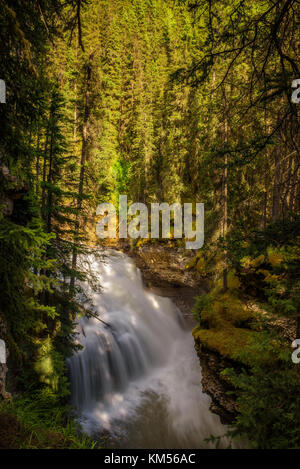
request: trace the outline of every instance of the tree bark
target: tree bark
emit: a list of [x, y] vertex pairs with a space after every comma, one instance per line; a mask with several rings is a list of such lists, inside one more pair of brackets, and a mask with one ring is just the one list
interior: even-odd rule
[[[226, 152], [224, 162], [224, 213], [223, 232], [223, 236], [225, 243], [228, 230], [228, 155]], [[224, 258], [223, 281], [223, 289], [225, 293], [228, 288], [227, 276], [228, 274], [228, 266], [227, 251], [225, 248], [224, 253]], [[226, 117], [225, 122], [225, 141], [227, 144], [228, 138], [228, 123]]]
[[38, 129], [37, 142], [37, 146], [36, 153], [37, 151], [36, 160], [36, 193], [38, 196], [39, 192], [39, 182], [40, 164], [40, 119], [38, 122]]
[[[87, 141], [88, 139], [88, 124], [90, 109], [90, 96], [91, 74], [91, 63], [89, 63], [87, 67], [86, 86], [84, 104], [84, 113], [82, 133], [82, 145], [80, 167], [79, 185], [78, 190], [77, 208], [77, 212], [75, 218], [75, 227], [74, 244], [72, 258], [72, 270], [75, 271], [77, 266], [77, 253], [78, 249], [77, 247], [78, 235], [80, 227], [80, 212], [82, 208], [83, 193], [85, 172], [85, 167], [87, 159], [88, 153]], [[74, 293], [75, 281], [75, 276], [73, 272], [70, 282], [70, 293]]]
[[276, 148], [274, 157], [275, 167], [274, 174], [273, 195], [272, 220], [272, 222], [273, 222], [277, 221], [280, 217], [280, 149]]

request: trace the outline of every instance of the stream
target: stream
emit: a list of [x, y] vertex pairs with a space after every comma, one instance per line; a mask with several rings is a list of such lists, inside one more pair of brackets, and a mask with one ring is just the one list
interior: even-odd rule
[[[191, 331], [186, 329], [181, 313], [170, 299], [156, 295], [144, 287], [140, 271], [136, 267], [133, 260], [125, 254], [110, 249], [102, 255], [90, 254], [80, 262], [101, 282], [101, 291], [91, 282], [83, 283], [82, 305], [94, 312], [104, 323], [93, 317], [89, 319], [83, 317], [78, 319], [78, 341], [84, 347], [67, 361], [71, 379], [72, 404], [77, 413], [79, 421], [84, 431], [93, 436], [109, 435], [108, 445], [121, 448], [190, 449], [214, 447], [210, 442], [204, 441], [211, 436], [222, 436], [226, 433], [226, 427], [221, 424], [219, 417], [209, 410], [210, 398], [201, 391], [201, 370], [195, 350]], [[230, 441], [225, 437], [221, 438], [220, 447], [228, 447]]]

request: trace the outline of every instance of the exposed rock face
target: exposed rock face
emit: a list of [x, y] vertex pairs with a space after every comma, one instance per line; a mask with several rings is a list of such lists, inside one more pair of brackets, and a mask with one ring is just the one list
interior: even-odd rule
[[27, 218], [23, 215], [24, 210], [28, 207], [28, 201], [25, 200], [24, 197], [28, 192], [28, 185], [18, 181], [16, 177], [11, 174], [7, 166], [2, 162], [0, 156], [0, 184], [7, 186], [6, 189], [1, 191], [0, 198], [0, 207], [1, 211], [4, 216], [9, 218], [16, 223], [25, 224]]
[[236, 402], [233, 396], [226, 394], [233, 389], [222, 379], [220, 374], [223, 370], [234, 366], [230, 361], [223, 358], [219, 355], [209, 350], [201, 350], [196, 341], [195, 348], [200, 359], [202, 374], [202, 386], [203, 392], [207, 393], [211, 398], [212, 400], [210, 407], [211, 411], [219, 415], [223, 424], [227, 424], [232, 423], [237, 414], [237, 407]]
[[144, 246], [132, 252], [129, 248], [125, 249], [130, 256], [133, 257], [137, 266], [141, 271], [146, 286], [159, 295], [171, 298], [181, 311], [188, 325], [195, 325], [192, 312], [196, 296], [201, 294], [205, 290], [201, 284], [199, 272], [191, 272], [186, 269], [186, 265], [194, 255], [182, 249], [171, 248], [155, 245], [153, 246]]
[[171, 248], [167, 248], [162, 246], [146, 246], [141, 248], [137, 251], [137, 255], [142, 260], [149, 271], [151, 272], [152, 280], [159, 281], [160, 285], [164, 284], [195, 288], [199, 287], [200, 275], [196, 272], [187, 271], [186, 266], [193, 254], [188, 254], [183, 250]]

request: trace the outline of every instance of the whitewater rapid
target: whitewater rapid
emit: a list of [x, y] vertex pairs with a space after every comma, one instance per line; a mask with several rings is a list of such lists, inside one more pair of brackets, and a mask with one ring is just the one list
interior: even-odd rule
[[[93, 435], [107, 432], [118, 441], [121, 447], [142, 448], [204, 448], [210, 446], [205, 440], [211, 436], [222, 436], [227, 432], [219, 417], [209, 411], [210, 399], [201, 389], [201, 372], [191, 333], [184, 328], [181, 313], [171, 300], [154, 294], [144, 288], [140, 272], [136, 267], [132, 259], [120, 252], [110, 250], [101, 255], [94, 253], [81, 259], [82, 267], [90, 271], [101, 284], [101, 291], [91, 282], [85, 282], [82, 286], [84, 293], [80, 299], [85, 307], [101, 318], [106, 324], [93, 317], [89, 319], [83, 317], [78, 319], [78, 341], [84, 347], [68, 361], [71, 379], [72, 403], [78, 414], [79, 421], [86, 432]], [[228, 438], [223, 438], [220, 446], [228, 446]]]

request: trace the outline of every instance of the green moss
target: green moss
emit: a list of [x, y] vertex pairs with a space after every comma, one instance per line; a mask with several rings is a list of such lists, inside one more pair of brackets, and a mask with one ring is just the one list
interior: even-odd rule
[[[228, 273], [227, 277], [228, 291], [234, 293], [238, 292], [238, 290], [240, 286], [240, 282], [236, 274], [233, 270], [229, 272]], [[212, 296], [215, 297], [223, 292], [223, 279], [221, 275], [220, 278], [217, 279], [214, 284], [214, 287], [211, 292]]]
[[207, 349], [214, 351], [225, 357], [248, 365], [253, 364], [253, 360], [258, 361], [261, 357], [257, 355], [255, 357], [251, 354], [245, 354], [245, 348], [250, 347], [253, 341], [257, 336], [258, 333], [247, 329], [241, 329], [228, 325], [223, 330], [195, 328], [193, 332], [194, 339]]
[[228, 289], [224, 294], [221, 281], [217, 282], [215, 287], [208, 296], [206, 294], [206, 300], [202, 297], [199, 298], [198, 307], [201, 311], [200, 316], [202, 321], [204, 321], [208, 326], [207, 328], [223, 329], [229, 323], [232, 325], [237, 326], [256, 319], [253, 311], [248, 308], [244, 302], [239, 299], [238, 294], [239, 281], [232, 271], [228, 276]]
[[205, 266], [205, 260], [203, 256], [201, 254], [198, 258], [197, 264], [196, 265], [196, 269], [200, 274], [204, 275], [206, 273]]
[[228, 322], [233, 325], [239, 325], [252, 319], [254, 319], [253, 312], [248, 309], [237, 297], [230, 292], [225, 293], [220, 295], [215, 298], [208, 307], [204, 308], [201, 314], [201, 319], [208, 322], [210, 328], [224, 328]]
[[262, 254], [257, 257], [253, 259], [252, 259], [248, 256], [245, 257], [241, 259], [241, 264], [244, 268], [248, 269], [252, 267], [252, 268], [256, 268], [258, 267], [265, 262], [265, 256]]
[[185, 266], [186, 271], [187, 270], [191, 270], [196, 267], [197, 261], [197, 257], [193, 257]]
[[284, 347], [280, 341], [274, 340], [267, 334], [262, 333], [258, 316], [243, 303], [238, 297], [236, 292], [228, 290], [226, 293], [219, 292], [218, 286], [210, 294], [199, 298], [197, 305], [202, 310], [198, 313], [200, 324], [193, 331], [193, 335], [196, 342], [201, 346], [218, 353], [222, 356], [241, 363], [251, 366], [255, 364], [263, 365], [269, 363], [275, 363], [281, 355]]
[[279, 266], [284, 260], [284, 257], [283, 252], [282, 252], [278, 249], [275, 248], [271, 246], [267, 249], [268, 256], [268, 260], [269, 264], [273, 267]]
[[261, 333], [254, 330], [254, 325], [258, 325], [258, 316], [253, 310], [248, 308], [244, 301], [238, 297], [238, 292], [239, 282], [234, 273], [235, 272], [231, 272], [228, 277], [228, 289], [224, 294], [221, 280], [216, 283], [215, 287], [210, 294], [199, 297], [195, 309], [198, 310], [198, 318], [200, 323], [193, 331], [193, 335], [196, 342], [201, 346], [218, 353], [222, 356], [247, 365], [264, 362], [270, 359], [271, 350], [265, 347], [263, 351], [256, 345]]

